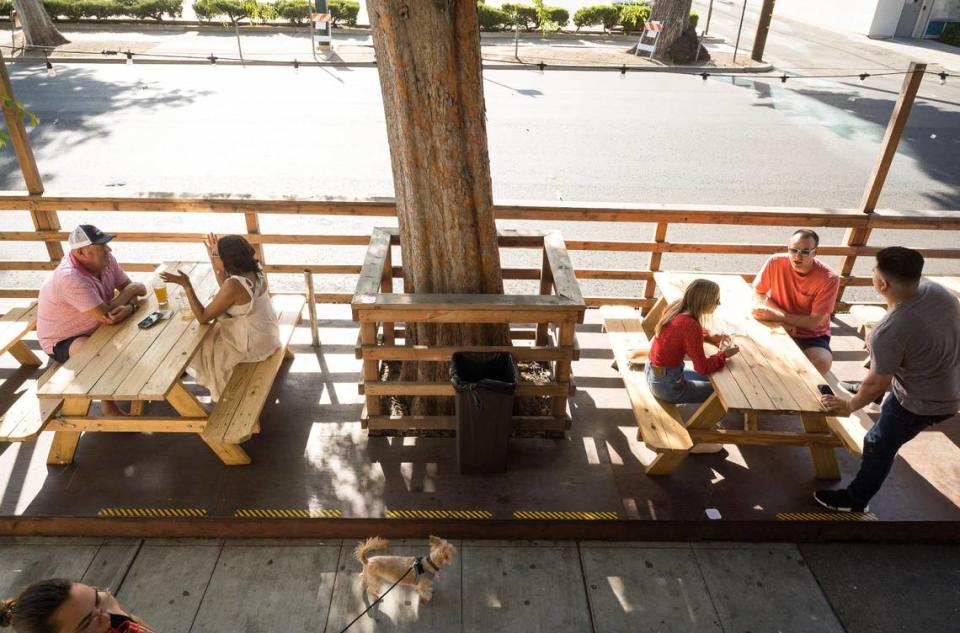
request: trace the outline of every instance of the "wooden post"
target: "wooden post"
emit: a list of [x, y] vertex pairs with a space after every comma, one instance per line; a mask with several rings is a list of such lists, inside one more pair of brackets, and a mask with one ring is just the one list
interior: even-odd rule
[[[388, 242], [384, 256], [384, 263], [381, 277], [380, 292], [385, 293], [393, 293], [393, 287], [392, 250], [392, 242]], [[395, 322], [384, 322], [382, 339], [384, 345], [393, 345], [395, 342]]]
[[[572, 347], [574, 343], [575, 331], [575, 322], [571, 321], [565, 321], [559, 324], [558, 346], [566, 348]], [[571, 361], [567, 359], [555, 361], [555, 378], [556, 382], [569, 384], [571, 377]], [[569, 396], [569, 391], [566, 395], [555, 395], [552, 399], [552, 416], [558, 418], [566, 416], [567, 404]]]
[[[544, 248], [542, 262], [539, 295], [551, 295], [554, 281], [552, 270], [546, 250]], [[549, 323], [538, 323], [536, 329], [536, 335], [535, 344], [542, 347], [547, 345], [549, 340]]]
[[[904, 129], [926, 70], [926, 63], [911, 62], [904, 80], [896, 103], [891, 114], [881, 146], [881, 150], [867, 184], [860, 206], [862, 212], [869, 215], [874, 212]], [[845, 240], [846, 246], [858, 247], [866, 245], [871, 232], [871, 228], [851, 228], [846, 231]], [[848, 255], [843, 258], [840, 271], [841, 287], [837, 298], [838, 304], [842, 299], [848, 278], [851, 274], [856, 262], [857, 255]]]
[[758, 21], [757, 29], [751, 56], [752, 60], [760, 62], [762, 59], [773, 13], [775, 0], [763, 0]]
[[[656, 244], [661, 244], [665, 242], [668, 227], [668, 223], [661, 222], [656, 225], [655, 240]], [[662, 253], [658, 251], [651, 253], [649, 265], [649, 271], [654, 272], [659, 271], [662, 258]], [[652, 278], [644, 283], [644, 299], [653, 299], [656, 287], [656, 281]], [[644, 307], [642, 314], [647, 314], [649, 309]]]
[[[245, 214], [246, 227], [248, 235], [260, 235], [260, 230], [258, 216], [257, 212], [249, 212]], [[253, 245], [257, 257], [262, 264], [265, 263], [262, 244], [258, 242]]]
[[[2, 54], [0, 54], [0, 98], [2, 98], [4, 115], [11, 142], [28, 191], [32, 195], [42, 195], [45, 190], [25, 127], [17, 114], [16, 99]], [[56, 212], [43, 212], [31, 210], [30, 215], [36, 231], [61, 231]], [[59, 241], [52, 239], [44, 241], [51, 261], [59, 261], [63, 256], [63, 251]]]
[[[361, 343], [364, 347], [376, 345], [377, 341], [376, 332], [376, 323], [373, 321], [365, 321], [362, 315], [360, 325]], [[363, 366], [362, 379], [365, 383], [379, 381], [379, 363], [376, 359], [372, 359], [365, 356], [363, 360]], [[375, 394], [371, 394], [365, 389], [366, 411], [368, 417], [377, 416], [381, 415], [382, 411], [380, 395]]]
[[318, 347], [320, 343], [318, 331], [318, 327], [313, 278], [311, 271], [305, 269], [304, 274], [306, 289], [306, 295], [308, 311], [309, 316], [312, 341], [313, 347]]

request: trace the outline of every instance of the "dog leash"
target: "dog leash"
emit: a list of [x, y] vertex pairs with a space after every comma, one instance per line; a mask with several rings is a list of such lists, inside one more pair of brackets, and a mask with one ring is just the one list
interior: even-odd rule
[[395, 582], [380, 596], [370, 605], [344, 628], [339, 633], [343, 633], [349, 629], [375, 606], [408, 575], [414, 570], [419, 560], [418, 558], [413, 565]]

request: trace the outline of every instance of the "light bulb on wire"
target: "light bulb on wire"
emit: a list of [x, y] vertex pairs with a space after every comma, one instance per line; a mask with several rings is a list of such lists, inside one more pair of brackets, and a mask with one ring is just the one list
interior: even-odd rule
[[543, 61], [540, 61], [537, 65], [538, 69], [537, 73], [542, 76], [543, 74], [544, 76], [544, 72], [546, 65]]
[[48, 58], [45, 63], [46, 69], [46, 75], [49, 77], [55, 77], [56, 73], [55, 68]]
[[125, 52], [126, 58], [126, 60], [125, 64], [128, 65], [132, 65], [133, 63], [133, 53], [129, 50]]
[[942, 72], [938, 73], [939, 79], [939, 84], [941, 85], [945, 85], [948, 74], [944, 71], [940, 71]]

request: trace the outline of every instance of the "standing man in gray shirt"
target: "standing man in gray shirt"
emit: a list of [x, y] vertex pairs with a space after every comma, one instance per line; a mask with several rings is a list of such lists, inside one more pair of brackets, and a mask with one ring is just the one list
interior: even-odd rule
[[948, 290], [930, 281], [921, 281], [924, 260], [919, 252], [903, 247], [888, 247], [877, 253], [873, 277], [874, 288], [886, 301], [889, 311], [876, 327], [870, 339], [871, 367], [857, 393], [849, 400], [834, 396], [823, 396], [822, 401], [829, 412], [844, 416], [865, 406], [890, 388], [890, 393], [883, 402], [880, 419], [866, 435], [861, 468], [846, 489], [816, 491], [814, 499], [828, 509], [846, 512], [865, 512], [872, 497], [878, 492], [889, 472], [900, 447], [926, 428], [950, 418], [960, 410], [960, 302]]

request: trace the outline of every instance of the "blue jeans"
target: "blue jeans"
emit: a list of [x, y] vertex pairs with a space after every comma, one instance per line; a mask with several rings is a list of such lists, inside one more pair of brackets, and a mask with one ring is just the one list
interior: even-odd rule
[[854, 501], [865, 506], [878, 491], [891, 470], [899, 448], [912, 439], [924, 429], [952, 417], [952, 415], [926, 416], [917, 415], [905, 409], [893, 394], [888, 394], [883, 402], [880, 418], [870, 431], [866, 434], [861, 467], [854, 479], [846, 489]]
[[706, 377], [694, 371], [685, 370], [683, 365], [673, 367], [659, 368], [648, 362], [645, 371], [646, 378], [651, 391], [656, 398], [671, 403], [703, 403], [713, 392], [713, 388]]

